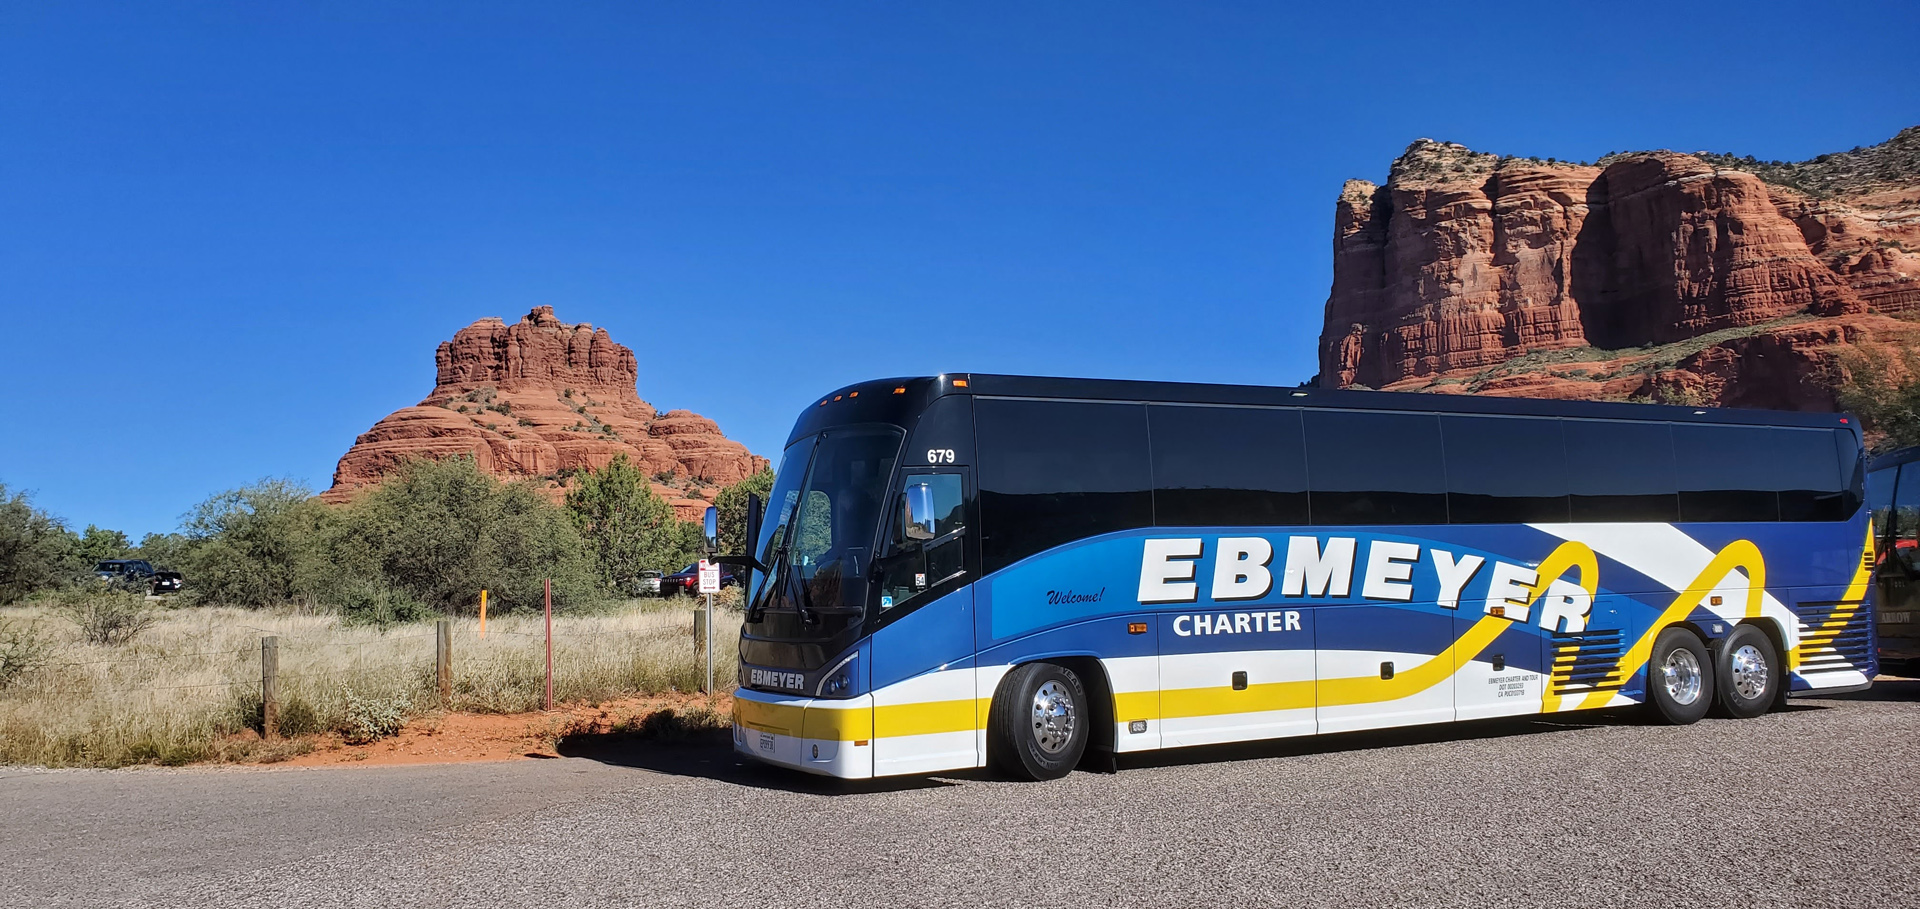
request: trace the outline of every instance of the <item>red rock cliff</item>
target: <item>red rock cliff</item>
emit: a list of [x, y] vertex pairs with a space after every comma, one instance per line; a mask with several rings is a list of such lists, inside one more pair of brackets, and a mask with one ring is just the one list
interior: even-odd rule
[[1658, 152], [1610, 156], [1597, 166], [1499, 158], [1447, 143], [1418, 140], [1394, 163], [1386, 186], [1350, 180], [1336, 202], [1333, 283], [1319, 347], [1322, 385], [1600, 399], [1648, 398], [1801, 409], [1829, 407], [1833, 355], [1845, 346], [1906, 342], [1920, 313], [1920, 126], [1880, 146], [1794, 164]]
[[332, 487], [321, 496], [336, 503], [384, 477], [408, 458], [472, 455], [481, 468], [506, 479], [542, 479], [557, 498], [565, 473], [602, 467], [622, 452], [657, 480], [655, 489], [672, 500], [683, 518], [694, 519], [721, 486], [743, 479], [768, 463], [726, 437], [712, 420], [681, 409], [662, 414], [636, 394], [637, 362], [632, 350], [613, 341], [604, 328], [560, 322], [550, 306], [541, 306], [510, 327], [498, 318], [482, 319], [456, 333], [436, 350], [436, 387], [421, 403], [389, 414], [361, 436], [339, 462]]

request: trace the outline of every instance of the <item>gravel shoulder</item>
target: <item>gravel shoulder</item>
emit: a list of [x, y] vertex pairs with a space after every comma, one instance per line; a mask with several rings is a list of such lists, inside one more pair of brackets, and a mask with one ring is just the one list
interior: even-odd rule
[[0, 906], [292, 906], [296, 905], [725, 906], [1530, 906], [1890, 906], [1920, 903], [1920, 855], [1913, 850], [1920, 800], [1913, 746], [1920, 738], [1920, 682], [1886, 681], [1863, 695], [1807, 703], [1757, 719], [1657, 728], [1617, 714], [1490, 722], [1185, 751], [1130, 760], [1118, 774], [1078, 773], [1052, 784], [1008, 783], [977, 774], [857, 784], [812, 779], [739, 762], [719, 746], [648, 747], [520, 763], [311, 769], [64, 772], [1, 770]]

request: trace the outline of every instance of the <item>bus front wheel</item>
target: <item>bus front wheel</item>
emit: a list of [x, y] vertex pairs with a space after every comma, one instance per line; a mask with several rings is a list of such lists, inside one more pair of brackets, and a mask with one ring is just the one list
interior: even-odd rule
[[1736, 627], [1719, 648], [1716, 663], [1717, 688], [1720, 706], [1727, 715], [1736, 718], [1751, 718], [1767, 712], [1773, 705], [1780, 685], [1782, 666], [1772, 641], [1763, 630], [1752, 625], [1741, 625]]
[[1700, 720], [1714, 703], [1716, 674], [1713, 661], [1701, 640], [1686, 628], [1670, 627], [1661, 632], [1656, 641], [1647, 664], [1647, 702], [1656, 718], [1673, 725], [1686, 725]]
[[996, 691], [989, 712], [989, 758], [1001, 772], [1038, 781], [1062, 778], [1074, 769], [1084, 753], [1089, 740], [1091, 715], [1084, 685], [1075, 673], [1061, 666], [1045, 662], [1022, 665], [1009, 672]]

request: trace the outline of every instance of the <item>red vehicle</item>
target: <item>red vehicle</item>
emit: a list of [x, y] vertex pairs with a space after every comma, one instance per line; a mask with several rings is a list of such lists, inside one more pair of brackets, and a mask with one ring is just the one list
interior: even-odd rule
[[[698, 593], [698, 563], [693, 563], [677, 572], [665, 576], [660, 579], [659, 594], [663, 596], [672, 596], [682, 593], [691, 595]], [[721, 565], [721, 585], [722, 589], [735, 586], [739, 583], [731, 566]]]

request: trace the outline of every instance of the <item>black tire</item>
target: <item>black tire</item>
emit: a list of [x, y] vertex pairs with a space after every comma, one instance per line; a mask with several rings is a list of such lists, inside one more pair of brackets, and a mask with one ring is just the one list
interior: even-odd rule
[[1711, 656], [1702, 641], [1688, 629], [1671, 627], [1662, 631], [1657, 638], [1646, 666], [1647, 703], [1653, 718], [1671, 725], [1687, 725], [1702, 719], [1715, 702], [1715, 673]]
[[1783, 679], [1783, 667], [1773, 642], [1759, 627], [1740, 624], [1719, 646], [1715, 661], [1716, 691], [1720, 712], [1732, 718], [1752, 718], [1768, 712], [1776, 701]]
[[994, 766], [1006, 775], [1038, 781], [1057, 779], [1070, 773], [1082, 758], [1090, 738], [1093, 713], [1083, 684], [1074, 672], [1051, 663], [1032, 663], [1015, 668], [1001, 681], [992, 701], [989, 714], [989, 757]]

